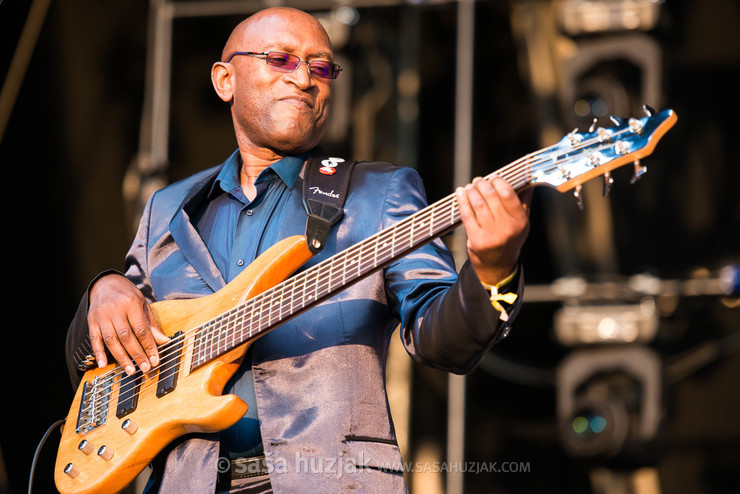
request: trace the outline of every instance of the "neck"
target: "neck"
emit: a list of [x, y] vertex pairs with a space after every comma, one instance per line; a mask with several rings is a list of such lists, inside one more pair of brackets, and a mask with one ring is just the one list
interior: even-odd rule
[[249, 200], [253, 200], [256, 194], [256, 189], [254, 185], [255, 180], [263, 170], [283, 158], [281, 156], [269, 150], [264, 149], [255, 151], [251, 149], [245, 150], [243, 147], [240, 152], [240, 156], [242, 162], [240, 170], [240, 182], [243, 190], [246, 196]]

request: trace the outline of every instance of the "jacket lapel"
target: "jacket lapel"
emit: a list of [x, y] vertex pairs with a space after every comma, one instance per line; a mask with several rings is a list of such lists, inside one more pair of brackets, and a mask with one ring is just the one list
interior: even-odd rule
[[206, 246], [191, 220], [193, 214], [206, 197], [220, 169], [220, 166], [212, 175], [194, 186], [184, 200], [170, 223], [170, 231], [183, 256], [192, 266], [213, 291], [217, 291], [227, 284], [212, 258]]

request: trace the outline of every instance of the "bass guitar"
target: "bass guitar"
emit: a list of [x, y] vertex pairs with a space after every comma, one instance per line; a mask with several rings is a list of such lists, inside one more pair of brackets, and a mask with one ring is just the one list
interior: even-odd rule
[[[160, 301], [151, 305], [160, 327], [172, 340], [159, 348], [160, 364], [146, 373], [127, 375], [117, 363], [98, 369], [91, 355], [80, 363], [83, 375], [63, 427], [55, 468], [55, 482], [61, 494], [87, 494], [116, 492], [127, 486], [161, 450], [176, 438], [187, 433], [220, 431], [236, 423], [246, 413], [247, 405], [235, 395], [221, 393], [227, 381], [236, 372], [250, 344], [270, 330], [425, 243], [457, 227], [462, 219], [453, 193], [367, 239], [291, 277], [312, 255], [303, 236], [288, 237], [273, 246], [220, 291], [200, 299]], [[554, 145], [525, 156], [491, 174], [504, 178], [517, 190], [541, 184], [563, 192], [573, 190], [579, 198], [582, 183], [602, 175], [610, 185], [612, 169], [634, 162], [636, 178], [646, 170], [638, 161], [652, 153], [658, 141], [677, 121], [674, 111], [666, 110], [623, 121], [615, 119], [616, 126], [569, 133]]]

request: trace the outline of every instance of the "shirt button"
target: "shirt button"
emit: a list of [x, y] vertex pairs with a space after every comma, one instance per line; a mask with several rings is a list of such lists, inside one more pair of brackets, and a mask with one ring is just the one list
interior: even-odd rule
[[243, 266], [245, 264], [244, 260], [240, 259], [237, 261], [237, 265], [239, 266]]
[[252, 216], [253, 212], [254, 211], [250, 209], [246, 211], [246, 213], [248, 216]]

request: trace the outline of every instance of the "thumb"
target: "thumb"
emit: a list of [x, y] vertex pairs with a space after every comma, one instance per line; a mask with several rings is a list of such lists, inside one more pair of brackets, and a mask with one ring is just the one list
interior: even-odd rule
[[161, 330], [155, 317], [150, 306], [145, 303], [146, 312], [151, 331], [156, 343], [160, 345], [164, 344], [170, 341], [170, 338], [164, 334]]
[[157, 344], [161, 345], [170, 341], [170, 338], [163, 333], [159, 328], [158, 326], [152, 326], [152, 333]]

